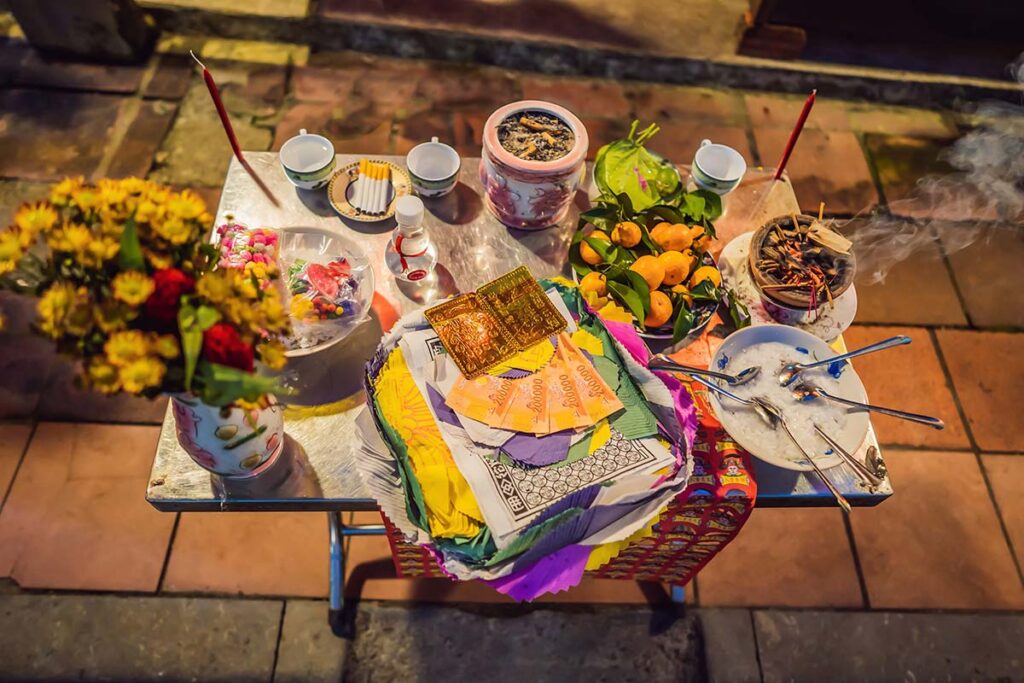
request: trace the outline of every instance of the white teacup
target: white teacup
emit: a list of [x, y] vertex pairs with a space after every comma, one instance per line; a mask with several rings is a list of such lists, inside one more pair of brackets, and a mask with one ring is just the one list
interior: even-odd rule
[[299, 189], [318, 189], [324, 187], [330, 180], [336, 167], [336, 159], [333, 145], [327, 138], [320, 135], [307, 133], [306, 129], [301, 129], [300, 134], [287, 140], [280, 150], [279, 159], [287, 177]]
[[406, 163], [412, 184], [417, 194], [425, 198], [440, 197], [450, 192], [457, 183], [461, 164], [461, 160], [455, 149], [448, 145], [439, 142], [437, 137], [432, 137], [431, 141], [419, 144], [407, 154]]
[[746, 171], [747, 165], [741, 154], [729, 146], [713, 143], [705, 138], [701, 143], [695, 155], [691, 170], [693, 182], [699, 188], [713, 192], [719, 195], [724, 195], [735, 189], [742, 179]]

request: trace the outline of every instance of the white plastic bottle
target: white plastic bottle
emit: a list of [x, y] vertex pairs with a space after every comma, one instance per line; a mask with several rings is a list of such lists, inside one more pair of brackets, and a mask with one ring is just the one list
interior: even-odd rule
[[414, 282], [422, 280], [432, 273], [437, 262], [437, 250], [423, 224], [424, 206], [420, 198], [408, 194], [397, 199], [395, 214], [397, 226], [386, 248], [385, 263], [397, 279]]

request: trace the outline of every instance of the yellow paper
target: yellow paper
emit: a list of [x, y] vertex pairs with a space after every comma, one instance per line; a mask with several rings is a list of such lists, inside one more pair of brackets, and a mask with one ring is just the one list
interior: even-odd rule
[[585, 567], [586, 571], [597, 570], [612, 560], [623, 550], [631, 544], [653, 534], [653, 528], [667, 508], [667, 506], [660, 510], [650, 521], [647, 525], [626, 539], [594, 546]]
[[604, 356], [604, 348], [601, 340], [586, 330], [579, 328], [571, 336], [572, 342], [576, 344], [580, 349], [588, 351], [592, 355]]
[[603, 419], [596, 424], [588, 449], [588, 454], [592, 454], [597, 450], [605, 445], [611, 439], [611, 429], [610, 424], [607, 419]]
[[494, 376], [498, 376], [510, 370], [515, 369], [531, 372], [536, 372], [547, 365], [555, 354], [555, 348], [548, 339], [542, 341], [517, 354], [508, 360], [490, 369], [487, 373]]
[[457, 468], [426, 401], [415, 384], [400, 349], [394, 349], [373, 385], [382, 417], [395, 429], [406, 444], [411, 465], [422, 490], [431, 535], [435, 537], [474, 536], [480, 531], [483, 520], [479, 507], [465, 479]]

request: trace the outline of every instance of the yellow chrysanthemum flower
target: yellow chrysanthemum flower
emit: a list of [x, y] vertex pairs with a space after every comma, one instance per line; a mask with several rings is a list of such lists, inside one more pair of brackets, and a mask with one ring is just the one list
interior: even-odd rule
[[246, 275], [255, 276], [257, 279], [262, 280], [266, 279], [268, 272], [267, 264], [254, 261], [250, 261], [245, 264], [244, 271]]
[[104, 349], [108, 362], [119, 367], [124, 367], [145, 357], [149, 348], [143, 333], [137, 330], [128, 330], [113, 333], [105, 344]]
[[180, 350], [178, 339], [173, 335], [159, 335], [152, 338], [150, 343], [151, 347], [157, 354], [163, 358], [170, 360], [178, 357]]
[[147, 190], [149, 182], [143, 179], [136, 177], [129, 177], [117, 181], [123, 191], [129, 194], [140, 194]]
[[145, 302], [153, 292], [155, 287], [153, 280], [143, 273], [136, 271], [126, 271], [118, 274], [112, 282], [112, 286], [114, 297], [121, 301], [132, 306], [138, 306]]
[[139, 393], [146, 389], [160, 385], [163, 379], [166, 369], [164, 363], [154, 357], [144, 357], [131, 362], [119, 369], [119, 378], [124, 390], [133, 393]]
[[202, 275], [196, 285], [196, 291], [198, 295], [216, 304], [226, 301], [233, 295], [234, 283], [237, 276], [235, 272], [227, 269], [221, 269]]
[[23, 247], [18, 235], [14, 231], [8, 230], [0, 233], [0, 275], [13, 271], [17, 265], [23, 254]]
[[180, 245], [186, 243], [192, 238], [195, 231], [195, 226], [189, 222], [179, 217], [168, 214], [162, 220], [158, 220], [153, 223], [153, 228], [157, 235], [175, 245]]
[[71, 193], [72, 204], [76, 206], [84, 213], [88, 213], [98, 208], [101, 201], [99, 193], [97, 190], [88, 186], [82, 186]]
[[144, 254], [148, 263], [155, 269], [163, 269], [172, 267], [175, 263], [174, 258], [169, 254], [148, 249], [144, 249]]
[[157, 220], [162, 218], [165, 212], [164, 207], [155, 203], [149, 199], [142, 199], [138, 204], [135, 211], [135, 218], [138, 223], [152, 223]]
[[111, 298], [93, 307], [93, 316], [95, 324], [106, 334], [125, 329], [129, 323], [137, 314], [125, 305]]
[[121, 387], [118, 369], [114, 366], [104, 361], [100, 360], [91, 363], [88, 368], [88, 372], [89, 386], [94, 389], [102, 393], [109, 394], [117, 392]]
[[288, 323], [288, 316], [280, 300], [276, 296], [265, 299], [260, 306], [260, 311], [264, 326], [270, 331], [280, 331], [286, 328]]
[[100, 202], [107, 205], [115, 205], [125, 203], [128, 193], [122, 186], [120, 182], [108, 179], [98, 181], [97, 185]]
[[51, 248], [57, 251], [84, 254], [87, 248], [93, 239], [91, 232], [86, 226], [79, 224], [68, 224], [54, 231], [48, 237], [48, 242]]
[[37, 310], [39, 317], [39, 327], [41, 331], [55, 339], [63, 335], [64, 331], [64, 322], [75, 300], [75, 289], [68, 283], [55, 283], [41, 296], [37, 304]]
[[311, 300], [300, 294], [295, 294], [290, 301], [290, 314], [297, 319], [302, 320], [313, 317], [314, 304]]
[[64, 321], [64, 333], [83, 338], [90, 333], [94, 325], [93, 308], [89, 298], [88, 290], [81, 286], [76, 294], [75, 300]]
[[28, 237], [24, 246], [28, 246], [40, 232], [53, 228], [59, 217], [57, 212], [53, 205], [48, 202], [38, 202], [22, 205], [14, 216], [14, 223], [22, 232], [23, 236]]
[[271, 341], [258, 344], [256, 348], [257, 352], [262, 363], [271, 369], [278, 370], [284, 367], [287, 361], [284, 345], [276, 341]]
[[176, 194], [172, 194], [167, 203], [167, 209], [169, 214], [174, 215], [184, 220], [190, 220], [195, 219], [202, 215], [206, 209], [205, 202], [194, 192], [190, 190], [185, 190]]
[[84, 179], [82, 176], [71, 178], [70, 176], [51, 188], [50, 201], [59, 206], [65, 206], [70, 203], [72, 195], [84, 185]]

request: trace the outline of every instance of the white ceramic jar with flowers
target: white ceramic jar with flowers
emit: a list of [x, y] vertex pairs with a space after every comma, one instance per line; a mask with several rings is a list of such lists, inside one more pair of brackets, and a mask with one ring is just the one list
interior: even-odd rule
[[[247, 475], [262, 469], [281, 452], [284, 435], [280, 409], [273, 397], [277, 383], [254, 372], [257, 361], [276, 369], [285, 364], [283, 338], [291, 328], [277, 288], [257, 285], [250, 268], [218, 267], [220, 251], [205, 241], [213, 220], [201, 198], [190, 190], [178, 191], [136, 178], [88, 183], [75, 177], [54, 185], [47, 200], [22, 206], [15, 214], [14, 224], [0, 231], [0, 287], [37, 297], [37, 331], [78, 364], [79, 383], [102, 394], [126, 393], [152, 398], [166, 393], [171, 396], [180, 444], [200, 466], [223, 476]], [[260, 272], [271, 279], [277, 273]]]
[[523, 100], [506, 105], [493, 112], [484, 126], [480, 172], [487, 207], [501, 222], [510, 227], [531, 230], [554, 226], [565, 217], [583, 177], [589, 141], [586, 129], [580, 120], [568, 110], [556, 104], [534, 100]]

